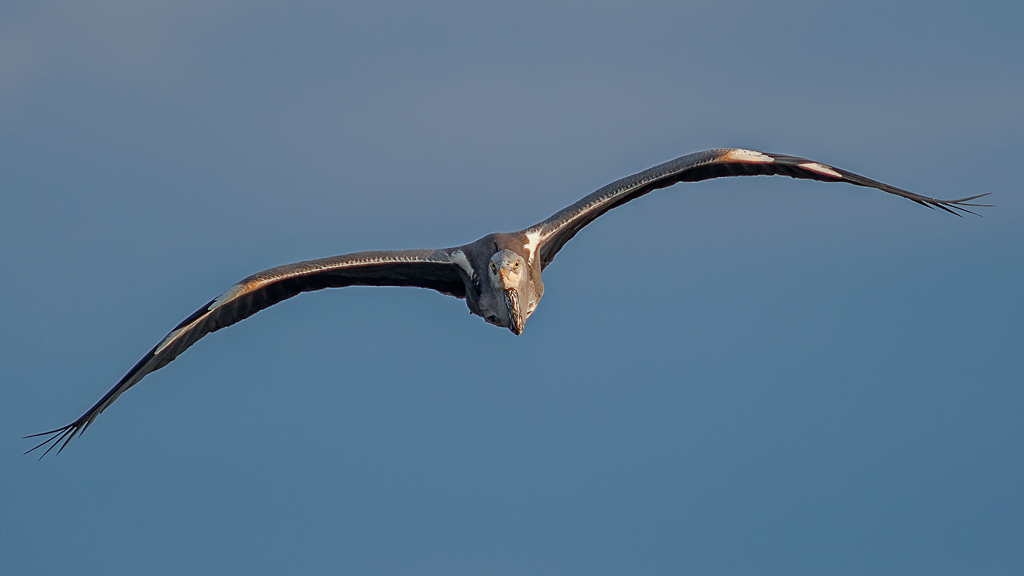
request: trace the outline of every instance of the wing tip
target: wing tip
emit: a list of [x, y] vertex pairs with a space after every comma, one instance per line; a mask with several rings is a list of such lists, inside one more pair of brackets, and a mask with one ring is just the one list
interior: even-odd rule
[[938, 200], [930, 199], [925, 203], [931, 207], [936, 207], [963, 218], [963, 214], [971, 214], [982, 218], [982, 215], [966, 207], [979, 208], [989, 208], [995, 206], [991, 204], [983, 204], [970, 202], [974, 200], [990, 195], [990, 193], [985, 193], [958, 199], [948, 200]]
[[24, 436], [23, 439], [46, 437], [45, 439], [23, 453], [23, 455], [27, 455], [45, 446], [49, 445], [40, 455], [38, 459], [40, 460], [48, 454], [55, 448], [59, 447], [55, 454], [59, 454], [68, 445], [71, 440], [77, 436], [81, 436], [95, 418], [95, 414], [88, 413], [77, 420], [69, 424], [59, 428], [44, 432]]
[[56, 453], [59, 454], [75, 435], [80, 434], [83, 429], [80, 426], [78, 421], [60, 428], [45, 432], [29, 435], [22, 438], [24, 439], [35, 438], [46, 436], [44, 440], [22, 454], [27, 455], [45, 446], [50, 445], [39, 455], [39, 461], [48, 454], [56, 447], [60, 445]]
[[957, 199], [943, 200], [917, 194], [832, 166], [809, 160], [805, 158], [771, 153], [763, 153], [773, 158], [778, 164], [793, 166], [808, 173], [812, 173], [812, 178], [821, 180], [826, 179], [874, 188], [904, 197], [919, 204], [933, 209], [937, 208], [962, 218], [964, 214], [970, 214], [981, 217], [981, 215], [969, 208], [988, 208], [994, 205], [988, 204], [973, 203], [972, 201], [989, 195], [990, 193], [979, 194]]

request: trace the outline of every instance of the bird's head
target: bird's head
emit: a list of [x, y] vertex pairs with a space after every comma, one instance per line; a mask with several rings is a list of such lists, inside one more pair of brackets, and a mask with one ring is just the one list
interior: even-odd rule
[[515, 335], [522, 334], [528, 314], [526, 310], [527, 303], [520, 299], [525, 298], [528, 279], [527, 266], [523, 257], [511, 250], [505, 249], [493, 255], [489, 264], [489, 272], [491, 283], [504, 305], [499, 315], [505, 324]]

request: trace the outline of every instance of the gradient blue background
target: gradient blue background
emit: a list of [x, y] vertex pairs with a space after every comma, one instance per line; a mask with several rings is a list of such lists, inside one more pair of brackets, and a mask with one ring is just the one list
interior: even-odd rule
[[[0, 18], [0, 574], [786, 574], [1019, 574], [1024, 572], [1024, 109], [1024, 4], [1007, 2], [476, 2], [5, 2]], [[462, 302], [426, 290], [356, 288], [303, 295], [211, 336], [125, 395], [59, 457], [22, 457], [26, 434], [65, 424], [90, 406], [175, 324], [240, 278], [273, 265], [361, 250], [452, 246], [533, 224], [608, 182], [691, 151], [734, 145], [805, 156], [942, 199], [992, 191], [984, 217], [958, 218], [874, 191], [784, 178], [744, 178], [675, 186], [611, 212], [570, 242], [545, 274], [546, 296], [520, 338], [468, 315]]]

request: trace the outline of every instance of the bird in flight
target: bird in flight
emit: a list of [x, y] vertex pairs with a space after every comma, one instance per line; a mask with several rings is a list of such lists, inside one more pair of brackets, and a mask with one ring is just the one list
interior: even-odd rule
[[245, 278], [186, 318], [136, 364], [113, 388], [76, 420], [60, 428], [26, 437], [45, 437], [25, 454], [46, 447], [40, 458], [58, 446], [58, 454], [76, 435], [80, 435], [109, 405], [148, 374], [165, 366], [204, 336], [249, 317], [263, 309], [304, 292], [350, 286], [407, 286], [428, 288], [466, 301], [470, 312], [519, 336], [544, 293], [541, 272], [551, 263], [559, 250], [585, 226], [611, 209], [656, 190], [675, 184], [730, 176], [779, 175], [830, 182], [841, 182], [873, 188], [957, 215], [973, 212], [967, 207], [987, 206], [970, 202], [986, 194], [953, 200], [941, 200], [909, 192], [838, 168], [799, 157], [734, 148], [708, 150], [686, 155], [607, 185], [539, 223], [516, 233], [491, 233], [474, 242], [453, 248], [355, 253], [274, 267]]

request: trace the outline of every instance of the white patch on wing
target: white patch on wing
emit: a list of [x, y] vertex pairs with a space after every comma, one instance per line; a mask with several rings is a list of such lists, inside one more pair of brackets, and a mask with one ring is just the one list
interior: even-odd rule
[[842, 175], [831, 168], [822, 164], [814, 162], [808, 162], [800, 164], [799, 167], [821, 174], [836, 178], [842, 178]]
[[473, 268], [462, 250], [456, 250], [449, 255], [449, 261], [456, 264], [466, 272], [471, 279], [475, 277], [475, 272]]
[[528, 259], [527, 266], [533, 263], [535, 252], [539, 245], [541, 235], [539, 229], [532, 232], [526, 232], [527, 242], [524, 246], [524, 248], [528, 253]]
[[206, 310], [211, 311], [226, 302], [236, 297], [246, 290], [246, 286], [243, 284], [237, 284], [218, 297]]
[[156, 348], [153, 353], [155, 357], [160, 354], [164, 349], [172, 343], [184, 332], [193, 328], [202, 318], [203, 318], [202, 316], [189, 324], [183, 327], [173, 331], [165, 337], [165, 338]]
[[733, 149], [726, 153], [724, 159], [740, 162], [765, 163], [770, 163], [775, 162], [773, 158], [760, 152], [743, 149]]
[[[249, 285], [241, 283], [233, 286], [214, 300], [207, 308], [207, 312], [211, 311], [225, 303], [235, 298], [246, 291]], [[154, 351], [154, 355], [158, 355], [168, 346], [173, 342], [183, 333], [195, 327], [205, 316], [204, 314], [191, 323], [168, 334], [163, 341], [161, 341]]]

